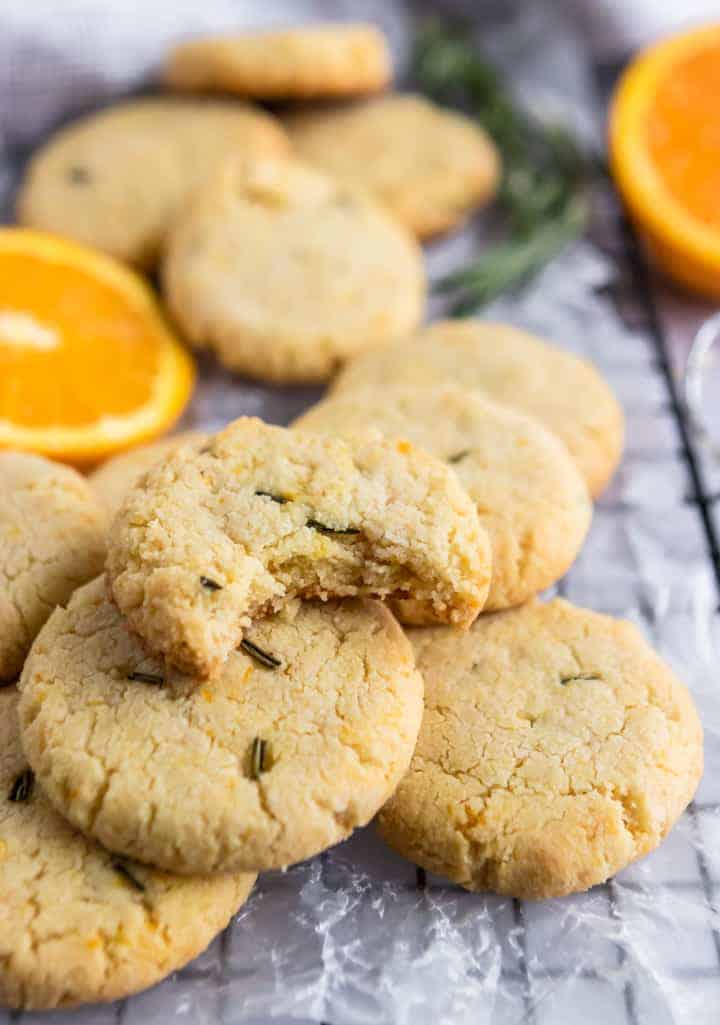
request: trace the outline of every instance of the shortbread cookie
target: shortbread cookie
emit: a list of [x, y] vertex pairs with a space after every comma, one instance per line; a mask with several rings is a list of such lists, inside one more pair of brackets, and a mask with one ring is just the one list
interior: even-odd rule
[[631, 624], [556, 600], [482, 617], [466, 635], [441, 628], [413, 632], [412, 639], [426, 688], [423, 725], [410, 770], [380, 817], [383, 838], [407, 858], [472, 890], [488, 890], [529, 899], [559, 896], [596, 885], [658, 846], [692, 798], [703, 770], [702, 728], [689, 693]]
[[195, 431], [186, 431], [136, 448], [111, 458], [91, 474], [88, 479], [94, 492], [110, 517], [114, 516], [129, 491], [149, 469], [167, 455], [186, 444], [192, 444], [199, 448], [208, 441], [209, 435]]
[[300, 861], [347, 837], [354, 828], [368, 822], [397, 786], [410, 761], [422, 717], [422, 681], [415, 668], [411, 647], [391, 613], [381, 603], [352, 599], [324, 604], [294, 601], [277, 615], [257, 622], [211, 685], [196, 686], [196, 681], [167, 671], [159, 660], [150, 660], [106, 596], [102, 579], [78, 591], [67, 608], [56, 612], [36, 641], [21, 679], [23, 742], [31, 764], [52, 802], [77, 828], [124, 855], [182, 873], [264, 870]]
[[485, 603], [490, 576], [490, 546], [472, 501], [449, 467], [408, 443], [368, 438], [347, 441], [273, 427], [253, 418], [241, 418], [215, 436], [198, 454], [184, 447], [148, 472], [142, 486], [130, 493], [110, 530], [107, 568], [112, 597], [149, 649], [181, 669], [204, 678], [215, 673], [253, 620], [294, 596], [327, 598], [347, 596], [410, 597], [429, 602], [438, 618], [467, 628]]
[[173, 89], [194, 91], [220, 91], [264, 99], [339, 97], [371, 93], [386, 88], [392, 77], [391, 55], [383, 33], [373, 25], [336, 23], [302, 26], [287, 30], [204, 37], [180, 44], [169, 53], [164, 72], [164, 82]]
[[414, 330], [421, 320], [425, 295], [425, 276], [420, 248], [404, 228], [371, 199], [352, 192], [321, 173], [294, 161], [231, 159], [204, 188], [170, 235], [163, 276], [166, 302], [191, 343], [215, 350], [223, 365], [250, 376], [279, 382], [324, 380], [346, 360], [368, 348], [383, 345]]
[[607, 383], [590, 363], [512, 326], [470, 319], [439, 322], [394, 346], [368, 354], [353, 361], [335, 381], [334, 388], [340, 390], [368, 388], [376, 390], [399, 380], [416, 387], [435, 387], [439, 384], [454, 383], [466, 388], [481, 389], [494, 399], [538, 419], [566, 444], [594, 497], [602, 491], [616, 467], [621, 455], [624, 430], [623, 414]]
[[71, 828], [52, 808], [30, 769], [21, 747], [18, 720], [18, 693], [14, 687], [0, 692], [0, 1005], [16, 1008], [43, 1009], [118, 999], [150, 986], [200, 953], [246, 900], [255, 879], [254, 874], [230, 874], [201, 878], [180, 878], [116, 857]]
[[19, 197], [18, 216], [21, 223], [86, 242], [120, 259], [149, 269], [156, 263], [168, 227], [190, 194], [228, 154], [283, 156], [290, 147], [281, 125], [266, 113], [234, 101], [165, 98], [135, 100], [85, 117], [60, 130], [33, 158]]
[[367, 189], [411, 231], [422, 238], [445, 231], [462, 222], [468, 214], [489, 200], [498, 186], [500, 166], [496, 148], [476, 122], [457, 112], [444, 109], [418, 95], [391, 94], [365, 103], [291, 115], [285, 122], [293, 145], [300, 156], [351, 187]]
[[[399, 388], [386, 391], [351, 391], [333, 396], [310, 409], [296, 421], [294, 427], [336, 435], [359, 433], [372, 424], [389, 437], [407, 439], [451, 465], [477, 507], [479, 518], [490, 539], [492, 554], [492, 577], [485, 610], [496, 610], [519, 604], [555, 582], [568, 569], [580, 549], [589, 527], [592, 507], [587, 488], [565, 446], [537, 421], [493, 402], [483, 395], [452, 387], [431, 390]], [[411, 601], [400, 602], [398, 612], [405, 623], [433, 622], [432, 612]]]
[[56, 605], [65, 602], [75, 588], [101, 572], [105, 556], [106, 516], [85, 480], [73, 469], [34, 455], [0, 451], [0, 657], [0, 681], [10, 681], [18, 675], [33, 639]]

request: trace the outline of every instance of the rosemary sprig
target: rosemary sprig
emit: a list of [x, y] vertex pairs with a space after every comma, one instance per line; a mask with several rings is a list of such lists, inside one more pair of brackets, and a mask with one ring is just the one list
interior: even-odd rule
[[566, 244], [584, 231], [588, 215], [588, 206], [583, 187], [587, 165], [576, 142], [566, 130], [543, 124], [516, 106], [500, 76], [463, 32], [445, 22], [434, 20], [421, 29], [416, 40], [413, 76], [422, 90], [440, 103], [464, 108], [491, 135], [500, 152], [503, 166], [498, 201], [507, 221], [506, 239], [490, 246], [472, 264], [441, 279], [435, 287], [450, 298], [452, 315], [465, 315], [484, 305], [504, 291], [528, 280], [544, 267]]
[[277, 657], [266, 651], [247, 639], [243, 639], [240, 643], [239, 647], [249, 656], [265, 668], [274, 669], [281, 667], [282, 663]]
[[12, 785], [8, 795], [9, 802], [19, 803], [28, 801], [31, 797], [34, 786], [35, 777], [33, 771], [28, 768], [16, 777]]
[[152, 685], [161, 686], [165, 683], [164, 677], [158, 674], [149, 673], [138, 671], [128, 674], [127, 679], [134, 682], [141, 682]]
[[252, 743], [250, 755], [250, 775], [252, 779], [257, 780], [265, 770], [265, 761], [267, 750], [267, 741], [259, 737], [255, 737]]
[[335, 528], [327, 525], [313, 518], [309, 518], [306, 523], [307, 527], [315, 530], [323, 534], [332, 535], [346, 535], [348, 536], [360, 534], [360, 529], [352, 527], [340, 528]]

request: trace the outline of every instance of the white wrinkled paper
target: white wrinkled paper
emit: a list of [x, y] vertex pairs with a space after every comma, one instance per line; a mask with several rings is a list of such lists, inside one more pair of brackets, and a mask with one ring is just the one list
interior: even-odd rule
[[[706, 771], [694, 804], [658, 851], [587, 894], [535, 904], [465, 892], [431, 876], [419, 891], [415, 868], [386, 849], [370, 827], [323, 856], [285, 872], [265, 874], [232, 926], [194, 963], [151, 991], [115, 1005], [83, 1009], [63, 1017], [30, 1013], [19, 1018], [26, 1023], [157, 1025], [256, 1025], [267, 1021], [324, 1022], [334, 1025], [520, 1025], [716, 1024], [720, 1019], [720, 917], [715, 905], [720, 891], [720, 596], [708, 557], [707, 543], [653, 339], [633, 280], [628, 279], [617, 206], [601, 185], [591, 240], [575, 244], [520, 296], [504, 298], [485, 314], [525, 326], [596, 361], [616, 389], [627, 416], [627, 448], [620, 471], [597, 506], [587, 545], [558, 591], [576, 603], [634, 620], [693, 690], [706, 730]], [[547, 8], [534, 6], [518, 28], [493, 35], [490, 42], [515, 72], [521, 93], [568, 110], [589, 138], [603, 136], [582, 52]], [[285, 423], [320, 394], [312, 389], [285, 391], [239, 381], [207, 361], [185, 425], [213, 428], [247, 412]], [[459, 264], [479, 248], [482, 232], [474, 228], [432, 247], [428, 260], [433, 275]], [[677, 324], [678, 310], [691, 323], [694, 311], [680, 300], [656, 293], [666, 326]], [[679, 368], [685, 358], [686, 332], [671, 330], [672, 360]], [[720, 471], [700, 455], [709, 489], [720, 490]], [[0, 1025], [17, 1020], [0, 1011]], [[337, 5], [316, 3], [325, 15]]]

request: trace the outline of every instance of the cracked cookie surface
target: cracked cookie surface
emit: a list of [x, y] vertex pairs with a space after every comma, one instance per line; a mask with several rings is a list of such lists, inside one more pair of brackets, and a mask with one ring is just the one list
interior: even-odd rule
[[269, 114], [236, 101], [164, 97], [129, 101], [80, 119], [61, 129], [32, 159], [19, 197], [18, 216], [22, 224], [57, 233], [96, 247], [117, 258], [147, 268], [155, 266], [169, 226], [189, 196], [227, 155], [238, 149], [248, 155], [285, 155], [290, 147], [282, 127]]
[[0, 455], [0, 608], [0, 681], [10, 681], [19, 674], [26, 654], [35, 636], [55, 606], [66, 601], [75, 588], [93, 578], [102, 570], [105, 554], [106, 516], [85, 480], [73, 469], [35, 455], [3, 451]]
[[299, 156], [354, 188], [367, 189], [411, 231], [422, 239], [447, 230], [461, 223], [469, 213], [489, 200], [497, 187], [500, 169], [498, 154], [491, 140], [475, 122], [455, 111], [444, 109], [421, 96], [392, 94], [364, 103], [290, 115], [284, 120], [292, 143]]
[[479, 523], [474, 504], [449, 467], [407, 442], [371, 437], [339, 439], [272, 426], [251, 418], [242, 418], [215, 435], [205, 450], [180, 449], [148, 472], [141, 489], [133, 489], [113, 523], [108, 542], [108, 577], [113, 599], [149, 649], [184, 671], [203, 678], [215, 674], [253, 619], [293, 597], [410, 597], [429, 602], [439, 620], [468, 627], [486, 600], [491, 571], [490, 539]]
[[630, 623], [579, 608], [560, 599], [481, 617], [467, 634], [459, 635], [443, 627], [410, 633], [425, 686], [425, 711], [418, 744], [408, 773], [378, 819], [381, 834], [401, 855], [470, 889], [494, 891], [520, 898], [545, 898], [588, 889], [657, 847], [692, 798], [703, 770], [702, 728], [689, 693]]
[[399, 379], [412, 387], [434, 388], [445, 383], [484, 391], [490, 398], [535, 418], [565, 443], [594, 497], [603, 490], [619, 462], [623, 446], [624, 422], [622, 411], [608, 384], [590, 362], [510, 325], [468, 319], [438, 322], [402, 342], [358, 357], [345, 367], [333, 383], [333, 392], [367, 388], [381, 390]]
[[194, 91], [222, 91], [264, 99], [339, 97], [376, 92], [388, 85], [392, 76], [391, 56], [383, 33], [375, 25], [334, 23], [302, 26], [292, 29], [203, 37], [179, 44], [169, 53], [163, 76], [166, 85], [176, 89]]
[[372, 347], [384, 345], [416, 329], [422, 319], [426, 284], [421, 251], [415, 239], [374, 200], [295, 160], [248, 159], [231, 157], [200, 191], [170, 234], [163, 267], [163, 291], [169, 307], [188, 340], [197, 347], [213, 349], [224, 366], [255, 378], [279, 382], [325, 380], [347, 359]]
[[[432, 390], [398, 388], [381, 392], [364, 390], [337, 393], [312, 408], [295, 421], [293, 427], [306, 431], [320, 431], [336, 435], [362, 432], [370, 423], [388, 437], [407, 439], [450, 465], [475, 503], [481, 524], [489, 535], [492, 552], [492, 579], [484, 611], [501, 609], [522, 603], [557, 580], [568, 569], [581, 547], [591, 520], [591, 503], [586, 486], [564, 445], [538, 422], [477, 394], [452, 387]], [[412, 601], [403, 601], [396, 606], [402, 622], [421, 624], [434, 621], [431, 611]]]
[[209, 439], [209, 435], [195, 431], [187, 431], [136, 448], [118, 455], [108, 460], [90, 474], [88, 480], [99, 501], [110, 517], [114, 516], [121, 506], [127, 494], [143, 475], [164, 457], [184, 445], [197, 443], [198, 448]]
[[102, 578], [75, 593], [66, 610], [57, 610], [37, 640], [21, 679], [23, 742], [28, 758], [51, 801], [75, 825], [111, 850], [178, 872], [259, 871], [300, 861], [347, 837], [355, 827], [367, 823], [392, 792], [409, 765], [422, 715], [422, 685], [409, 643], [391, 613], [381, 603], [359, 600], [321, 604], [293, 602], [276, 616], [258, 622], [215, 680], [204, 686], [168, 671], [144, 653], [105, 594]]
[[81, 1003], [118, 999], [150, 986], [200, 953], [246, 900], [256, 877], [252, 874], [231, 874], [202, 878], [182, 878], [119, 859], [71, 828], [49, 803], [37, 782], [32, 780], [20, 742], [16, 688], [0, 690], [0, 1005], [28, 1009], [67, 1007]]

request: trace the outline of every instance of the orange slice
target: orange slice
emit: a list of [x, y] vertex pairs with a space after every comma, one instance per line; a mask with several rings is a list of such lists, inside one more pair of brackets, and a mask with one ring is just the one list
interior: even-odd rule
[[613, 100], [610, 119], [610, 160], [616, 183], [631, 214], [657, 263], [672, 278], [696, 292], [720, 299], [720, 43], [720, 25], [707, 26], [661, 41], [636, 58], [621, 78]]
[[0, 447], [35, 451], [69, 463], [88, 464], [164, 432], [178, 418], [190, 396], [194, 379], [194, 363], [166, 326], [152, 292], [136, 274], [110, 258], [74, 242], [30, 230], [0, 228]]

